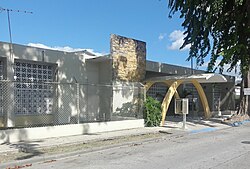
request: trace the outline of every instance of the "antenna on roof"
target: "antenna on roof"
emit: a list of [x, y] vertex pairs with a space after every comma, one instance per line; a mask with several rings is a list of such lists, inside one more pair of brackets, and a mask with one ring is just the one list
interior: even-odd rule
[[13, 12], [24, 13], [33, 14], [33, 12], [27, 11], [23, 10], [25, 11], [21, 10], [16, 10], [4, 8], [0, 7], [0, 13], [4, 11], [8, 12], [7, 13], [8, 23], [9, 34], [10, 40], [11, 45], [12, 43], [12, 36], [11, 29], [10, 16], [9, 12]]
[[[9, 12], [15, 12], [22, 13], [33, 14], [33, 12], [22, 10], [16, 10], [4, 8], [0, 7], [0, 13], [4, 11], [8, 12], [7, 13], [8, 25], [9, 33], [10, 43], [12, 48], [12, 36], [11, 29], [10, 16]], [[13, 50], [10, 48], [10, 52], [13, 53], [11, 51]]]

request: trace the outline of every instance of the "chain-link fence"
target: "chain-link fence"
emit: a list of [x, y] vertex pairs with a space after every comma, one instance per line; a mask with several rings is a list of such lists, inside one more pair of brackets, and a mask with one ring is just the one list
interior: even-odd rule
[[99, 122], [120, 120], [135, 119], [142, 118], [143, 112], [144, 88], [139, 85], [130, 84], [124, 85], [109, 85], [68, 83], [40, 82], [0, 81], [0, 128], [21, 127], [27, 127], [50, 126], [56, 125], [75, 124], [90, 122]]

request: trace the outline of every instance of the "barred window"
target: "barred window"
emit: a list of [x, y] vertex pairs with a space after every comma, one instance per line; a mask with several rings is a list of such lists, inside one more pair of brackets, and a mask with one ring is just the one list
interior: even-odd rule
[[[149, 90], [147, 91], [147, 95], [156, 99], [160, 101], [162, 101], [162, 100], [164, 97], [166, 93], [168, 88], [167, 88], [166, 84], [160, 83], [155, 83], [155, 84], [151, 86]], [[160, 96], [161, 98], [158, 97]]]
[[55, 65], [37, 62], [29, 62], [25, 61], [15, 60], [14, 67], [14, 73], [15, 85], [14, 90], [15, 106], [14, 110], [16, 115], [31, 115], [48, 114], [52, 114], [53, 99], [54, 89], [52, 84], [54, 77], [54, 71]]

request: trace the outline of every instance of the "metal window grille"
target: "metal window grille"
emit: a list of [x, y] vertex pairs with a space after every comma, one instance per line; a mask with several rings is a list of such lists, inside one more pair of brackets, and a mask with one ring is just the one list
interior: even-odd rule
[[163, 97], [164, 97], [167, 91], [167, 86], [165, 84], [159, 83], [155, 83], [155, 84], [151, 86], [147, 93], [148, 96], [155, 98], [157, 98], [158, 93], [159, 94]]
[[213, 100], [212, 104], [213, 102], [212, 110], [215, 111], [219, 110], [220, 108], [220, 104], [219, 106], [220, 102], [219, 104], [220, 101], [221, 93], [220, 89], [216, 86], [214, 86], [213, 89]]
[[16, 115], [47, 114], [52, 114], [53, 95], [54, 91], [52, 84], [46, 82], [52, 82], [54, 77], [53, 76], [53, 66], [39, 63], [19, 61], [15, 61], [14, 66], [14, 77], [15, 81], [14, 94], [15, 104], [14, 111]]

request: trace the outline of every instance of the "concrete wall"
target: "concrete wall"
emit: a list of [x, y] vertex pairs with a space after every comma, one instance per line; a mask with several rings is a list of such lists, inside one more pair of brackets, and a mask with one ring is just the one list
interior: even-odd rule
[[[56, 75], [56, 81], [60, 84], [55, 87], [56, 89], [55, 93], [57, 97], [54, 104], [56, 108], [53, 111], [53, 117], [49, 116], [49, 118], [43, 116], [21, 115], [16, 118], [11, 109], [13, 105], [9, 107], [8, 119], [13, 123], [12, 126], [18, 125], [35, 123], [41, 120], [41, 123], [47, 124], [56, 123], [60, 124], [77, 123], [78, 117], [80, 122], [95, 121], [107, 121], [112, 120], [111, 115], [114, 110], [123, 106], [123, 103], [131, 102], [135, 102], [133, 94], [125, 99], [120, 99], [124, 92], [117, 94], [117, 92], [113, 98], [113, 94], [112, 80], [118, 80], [135, 81], [143, 79], [145, 75], [145, 60], [146, 50], [144, 42], [138, 41], [132, 39], [115, 36], [115, 39], [111, 38], [113, 46], [111, 49], [113, 58], [119, 57], [117, 54], [123, 53], [128, 59], [126, 70], [127, 75], [127, 79], [121, 78], [124, 74], [120, 72], [118, 76], [114, 77], [112, 72], [116, 71], [111, 65], [115, 63], [111, 59], [103, 60], [96, 62], [92, 62], [91, 59], [85, 61], [85, 56], [83, 52], [71, 53], [46, 49], [18, 45], [14, 44], [12, 48], [13, 52], [12, 58], [10, 58], [10, 44], [6, 43], [0, 43], [0, 57], [6, 58], [8, 67], [7, 72], [7, 76], [9, 80], [14, 80], [13, 75], [13, 64], [15, 59], [20, 59], [26, 61], [33, 61], [43, 63], [47, 63], [56, 65], [55, 73]], [[76, 103], [79, 96], [80, 103]], [[79, 87], [74, 83], [80, 83]], [[122, 39], [126, 41], [117, 42]], [[120, 51], [117, 47], [121, 47]], [[78, 104], [79, 106], [79, 113], [78, 110]]]
[[[30, 47], [26, 46], [13, 44], [13, 57], [11, 61], [9, 59], [9, 62], [14, 62], [14, 59], [21, 59], [34, 61], [38, 61], [48, 63], [53, 63], [58, 65], [57, 74], [58, 74], [57, 78], [58, 82], [75, 82], [76, 78], [79, 83], [83, 83], [86, 82], [86, 77], [84, 76], [86, 73], [85, 64], [85, 60], [84, 55], [77, 54], [59, 51], [46, 49]], [[9, 58], [10, 54], [9, 50], [10, 46], [10, 44], [1, 42], [0, 45], [0, 57], [2, 57]], [[14, 80], [13, 76], [9, 76], [10, 80]]]
[[87, 113], [86, 111], [87, 120], [94, 121], [100, 120], [98, 118], [98, 117], [100, 109], [99, 106], [100, 102], [99, 93], [99, 87], [96, 85], [99, 84], [99, 65], [95, 63], [89, 62], [87, 62], [86, 67], [86, 69], [88, 73], [86, 76], [87, 76], [87, 84], [91, 84], [86, 86], [87, 88]]
[[112, 122], [90, 123], [80, 124], [68, 125], [54, 126], [46, 127], [26, 128], [20, 129], [16, 129], [0, 130], [0, 144], [5, 143], [14, 143], [20, 141], [25, 141], [50, 138], [55, 137], [71, 136], [75, 135], [79, 135], [88, 134], [94, 133], [111, 131], [129, 129], [135, 128], [144, 127], [144, 120], [140, 119], [141, 120], [134, 120], [116, 121]]
[[[160, 76], [161, 74], [170, 75], [187, 75], [192, 73], [190, 68], [186, 67], [179, 66], [175, 65], [172, 65], [164, 63], [155, 62], [151, 61], [147, 61], [146, 64], [146, 71], [147, 71], [146, 75], [147, 77], [145, 78], [154, 77], [154, 74], [152, 73], [155, 73], [155, 75], [159, 75]], [[196, 74], [205, 73], [205, 71], [199, 70], [193, 70], [193, 73]]]
[[133, 119], [142, 118], [142, 104], [144, 96], [143, 98], [144, 91], [142, 85], [138, 83], [116, 83], [113, 88], [113, 111], [111, 119], [114, 120]]
[[202, 84], [204, 90], [207, 96], [211, 111], [212, 111], [216, 114], [219, 111], [235, 110], [235, 100], [234, 95], [235, 95], [234, 91], [234, 87], [235, 87], [233, 82], [228, 82], [226, 83], [205, 84]]
[[110, 120], [111, 107], [112, 91], [111, 81], [112, 77], [111, 68], [111, 60], [108, 60], [100, 62], [96, 62], [88, 61], [87, 59], [86, 64], [87, 76], [87, 80], [89, 85], [86, 86], [87, 94], [88, 96], [86, 101], [87, 103], [87, 111], [86, 111], [84, 116], [83, 121], [100, 121], [104, 120], [106, 121]]
[[113, 96], [112, 91], [112, 64], [111, 60], [109, 60], [99, 63], [99, 84], [100, 108], [100, 120], [108, 121], [111, 120], [112, 105], [112, 101]]
[[[13, 53], [10, 56], [10, 49], [11, 45], [7, 43], [0, 43], [0, 57], [6, 58], [7, 62], [7, 79], [12, 81], [14, 78], [14, 71], [13, 67], [15, 59], [30, 61], [35, 61], [43, 63], [55, 64], [56, 66], [55, 72], [56, 76], [56, 81], [60, 83], [76, 83], [74, 82], [82, 83], [87, 83], [85, 56], [82, 54], [69, 53], [65, 52], [52, 50], [30, 47], [19, 45], [13, 44], [12, 49]], [[77, 114], [76, 99], [75, 101], [77, 90], [76, 86], [67, 84], [63, 85], [60, 84], [58, 87], [58, 104], [58, 109], [55, 116], [56, 120], [61, 123], [67, 123], [71, 121], [70, 116], [74, 116]], [[7, 119], [8, 126], [15, 126], [14, 122], [17, 120], [17, 124], [21, 125], [22, 121], [24, 123], [28, 121], [34, 121], [37, 117], [27, 116], [21, 116], [16, 119], [14, 118], [13, 109], [13, 104], [7, 109]], [[81, 92], [80, 94], [83, 99], [87, 96], [85, 92]], [[13, 93], [9, 96], [13, 97]]]

